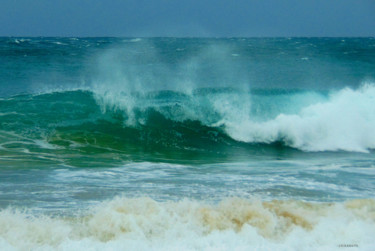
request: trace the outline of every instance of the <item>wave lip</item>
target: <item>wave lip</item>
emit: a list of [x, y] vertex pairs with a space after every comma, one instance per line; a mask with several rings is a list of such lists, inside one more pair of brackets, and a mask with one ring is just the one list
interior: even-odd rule
[[232, 249], [243, 250], [251, 248], [287, 250], [312, 250], [316, 248], [334, 250], [338, 250], [340, 245], [355, 245], [363, 250], [370, 250], [375, 247], [372, 238], [375, 233], [375, 219], [373, 213], [375, 206], [374, 200], [354, 200], [343, 203], [311, 203], [299, 201], [274, 201], [264, 202], [237, 198], [225, 199], [218, 204], [214, 205], [202, 202], [185, 200], [177, 202], [157, 202], [149, 198], [137, 198], [133, 199], [117, 198], [99, 206], [89, 215], [70, 218], [52, 217], [37, 217], [9, 210], [0, 211], [0, 220], [2, 227], [0, 231], [0, 247], [7, 250], [20, 249], [44, 250], [48, 249], [69, 250], [75, 249], [98, 250], [128, 249], [133, 250], [161, 250], [170, 249], [201, 250], [213, 249], [228, 250]]

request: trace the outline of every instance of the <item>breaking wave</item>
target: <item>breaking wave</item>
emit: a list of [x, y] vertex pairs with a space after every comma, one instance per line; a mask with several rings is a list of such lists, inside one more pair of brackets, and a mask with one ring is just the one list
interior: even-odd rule
[[175, 202], [158, 202], [148, 198], [127, 199], [119, 197], [95, 207], [92, 211], [80, 216], [33, 216], [8, 209], [0, 212], [0, 247], [4, 250], [47, 250], [51, 249], [64, 250], [117, 250], [121, 249], [134, 250], [164, 250], [168, 249], [199, 250], [241, 250], [256, 249], [269, 250], [273, 249], [282, 250], [313, 250], [317, 248], [328, 250], [339, 250], [341, 245], [348, 245], [371, 251], [374, 247], [373, 237], [375, 233], [374, 214], [375, 204], [374, 200], [354, 200], [343, 203], [310, 203], [299, 201], [274, 201], [264, 202], [237, 198], [225, 199], [217, 204], [208, 204], [203, 202], [186, 200]]
[[206, 151], [211, 150], [216, 151], [241, 148], [247, 149], [257, 144], [275, 147], [285, 146], [305, 151], [344, 151], [367, 152], [375, 147], [375, 85], [367, 84], [358, 89], [345, 88], [337, 91], [325, 92], [297, 90], [257, 89], [246, 92], [237, 89], [219, 88], [196, 89], [189, 93], [176, 91], [130, 92], [111, 90], [79, 90], [58, 92], [36, 95], [18, 96], [1, 100], [0, 114], [2, 121], [0, 128], [2, 136], [1, 147], [5, 148], [23, 139], [32, 145], [43, 140], [49, 148], [91, 146], [103, 149], [125, 151], [139, 147]]

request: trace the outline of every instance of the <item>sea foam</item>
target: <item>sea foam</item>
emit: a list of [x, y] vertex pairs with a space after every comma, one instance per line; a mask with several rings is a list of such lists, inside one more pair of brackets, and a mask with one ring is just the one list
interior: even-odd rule
[[5, 250], [76, 250], [80, 249], [91, 250], [205, 250], [327, 250], [340, 250], [340, 245], [350, 245], [361, 250], [373, 250], [375, 246], [372, 238], [375, 234], [374, 200], [354, 200], [343, 203], [310, 203], [299, 201], [273, 201], [265, 202], [236, 198], [224, 199], [218, 204], [208, 204], [204, 202], [185, 200], [177, 202], [158, 202], [148, 198], [127, 199], [123, 198], [117, 198], [98, 206], [88, 215], [77, 217], [60, 217], [34, 216], [9, 210], [0, 211], [0, 249]]

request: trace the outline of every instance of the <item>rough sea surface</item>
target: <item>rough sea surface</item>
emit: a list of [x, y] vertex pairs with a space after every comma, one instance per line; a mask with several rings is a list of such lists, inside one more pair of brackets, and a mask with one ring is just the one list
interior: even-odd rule
[[2, 37], [0, 41], [0, 250], [344, 250], [375, 250], [375, 38], [87, 38], [20, 38]]

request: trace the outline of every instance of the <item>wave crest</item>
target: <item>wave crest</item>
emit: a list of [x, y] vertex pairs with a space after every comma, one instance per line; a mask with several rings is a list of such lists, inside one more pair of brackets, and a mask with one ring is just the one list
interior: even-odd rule
[[357, 90], [353, 90], [348, 88], [330, 94], [327, 100], [323, 102], [319, 102], [302, 108], [297, 114], [280, 114], [273, 119], [268, 120], [264, 122], [255, 122], [251, 120], [235, 121], [226, 121], [226, 131], [235, 139], [247, 142], [257, 142], [268, 143], [278, 141], [283, 141], [286, 145], [308, 151], [324, 151], [329, 150], [334, 151], [339, 150], [365, 152], [369, 149], [375, 148], [375, 113], [375, 85], [367, 84]]

